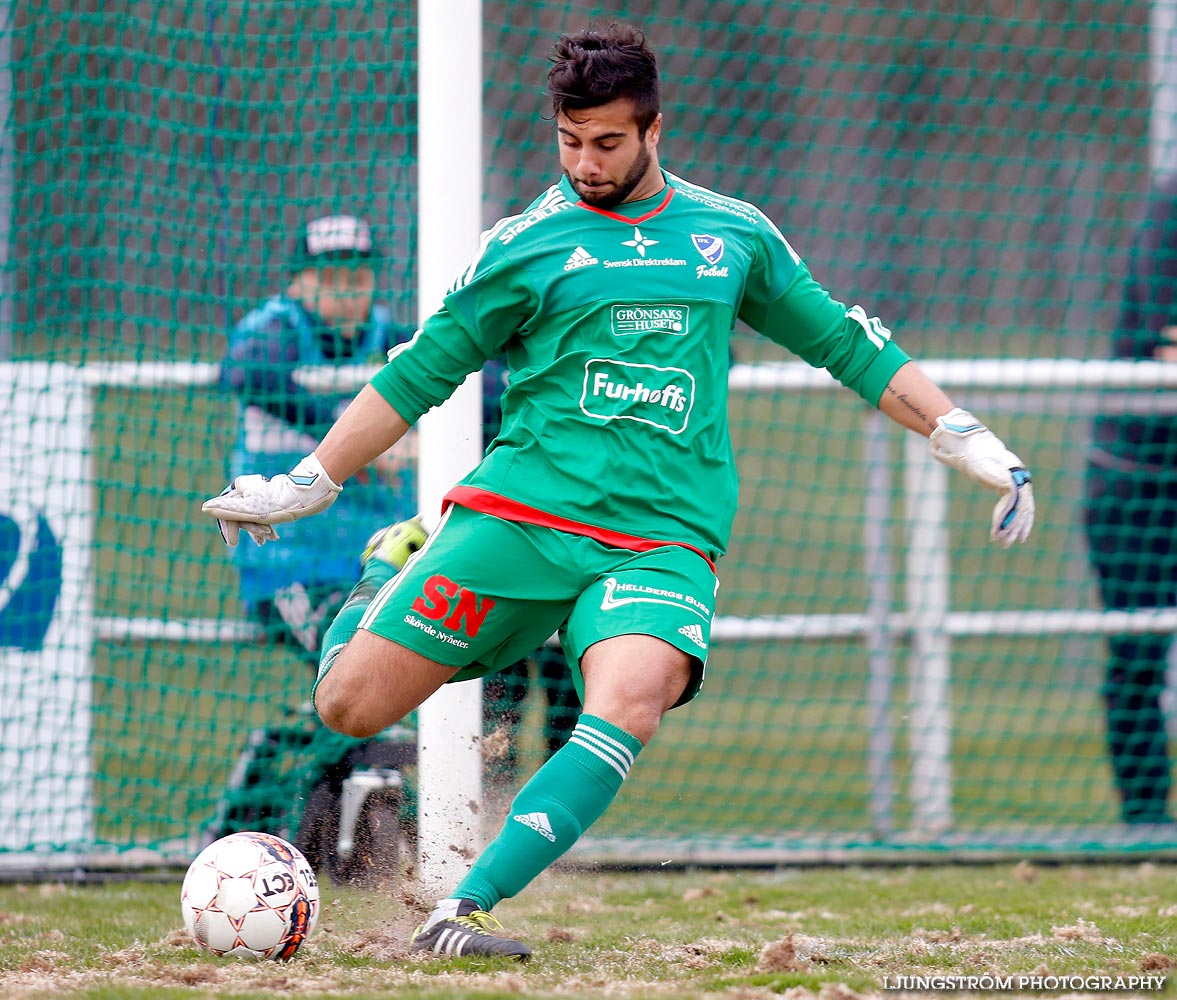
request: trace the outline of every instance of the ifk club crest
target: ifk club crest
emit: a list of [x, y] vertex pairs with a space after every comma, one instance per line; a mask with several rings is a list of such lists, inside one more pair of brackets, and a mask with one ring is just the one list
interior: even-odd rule
[[694, 246], [704, 259], [711, 265], [717, 264], [724, 254], [725, 244], [722, 238], [704, 234], [690, 234]]

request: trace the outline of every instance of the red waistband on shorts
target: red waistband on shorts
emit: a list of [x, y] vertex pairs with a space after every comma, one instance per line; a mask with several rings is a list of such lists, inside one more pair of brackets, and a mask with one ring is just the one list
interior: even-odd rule
[[714, 561], [704, 552], [695, 546], [682, 542], [653, 540], [627, 534], [561, 517], [541, 510], [502, 495], [476, 487], [459, 485], [447, 492], [442, 503], [442, 511], [454, 504], [509, 521], [532, 524], [587, 537], [606, 545], [638, 552], [648, 551], [669, 545], [685, 548], [697, 554], [706, 561], [714, 574], [717, 570]]

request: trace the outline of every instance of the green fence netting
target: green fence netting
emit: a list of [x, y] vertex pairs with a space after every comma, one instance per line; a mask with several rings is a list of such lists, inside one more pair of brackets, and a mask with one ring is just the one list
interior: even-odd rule
[[[665, 75], [663, 161], [674, 173], [762, 206], [833, 295], [881, 317], [911, 354], [942, 363], [954, 397], [987, 419], [1034, 468], [1040, 523], [1030, 544], [1005, 553], [986, 542], [990, 500], [958, 477], [949, 479], [944, 541], [927, 553], [909, 544], [907, 469], [916, 469], [916, 519], [925, 512], [916, 457], [851, 394], [752, 377], [763, 365], [795, 360], [745, 330], [736, 331], [731, 413], [743, 502], [722, 574], [721, 619], [702, 697], [670, 716], [586, 851], [651, 859], [785, 857], [846, 851], [1177, 848], [1167, 813], [1165, 660], [1174, 592], [1164, 584], [1174, 519], [1163, 376], [1129, 386], [1049, 367], [1054, 361], [1157, 357], [1152, 341], [1126, 334], [1120, 301], [1129, 269], [1143, 286], [1164, 269], [1163, 191], [1141, 230], [1160, 173], [1151, 53], [1164, 24], [1143, 4], [1049, 0], [958, 4], [664, 0], [612, 4], [484, 3], [484, 224], [524, 208], [559, 171], [542, 86], [555, 33], [620, 18], [646, 27]], [[376, 293], [395, 331], [414, 324], [416, 215], [416, 5], [384, 0], [163, 0], [155, 3], [46, 0], [8, 5], [0, 61], [0, 210], [7, 208], [0, 339], [0, 451], [8, 469], [0, 517], [0, 848], [8, 853], [189, 848], [217, 814], [251, 732], [315, 725], [302, 710], [314, 674], [295, 643], [266, 642], [243, 604], [235, 566], [197, 504], [225, 480], [240, 413], [217, 379], [234, 323], [291, 282], [290, 241], [308, 219], [347, 213], [369, 220], [377, 246]], [[542, 663], [495, 690], [494, 722], [520, 715], [510, 754], [487, 767], [491, 787], [508, 786], [543, 760], [547, 711]], [[1149, 447], [1143, 478], [1112, 463], [1090, 471], [1094, 419], [1147, 410], [1104, 431]], [[1098, 544], [1124, 593], [1106, 605], [1090, 555], [1091, 490], [1116, 509]], [[282, 780], [256, 795], [303, 796], [283, 743]], [[1150, 626], [1134, 610], [1161, 607]]]

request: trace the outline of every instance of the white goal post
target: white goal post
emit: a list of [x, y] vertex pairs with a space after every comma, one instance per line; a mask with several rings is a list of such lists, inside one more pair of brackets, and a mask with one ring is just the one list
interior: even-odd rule
[[[418, 0], [418, 310], [421, 323], [440, 305], [453, 280], [476, 254], [481, 233], [482, 187], [481, 179], [482, 17], [480, 0]], [[451, 892], [482, 845], [482, 683], [474, 682], [444, 686], [418, 709], [419, 777], [417, 882], [424, 898], [434, 897]], [[425, 415], [419, 425], [418, 499], [426, 522], [433, 525], [446, 491], [476, 465], [483, 452], [481, 375], [475, 372], [442, 407]]]

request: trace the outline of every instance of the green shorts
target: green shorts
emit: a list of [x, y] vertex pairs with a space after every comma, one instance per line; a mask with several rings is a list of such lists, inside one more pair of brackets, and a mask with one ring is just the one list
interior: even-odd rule
[[585, 650], [600, 640], [628, 634], [654, 635], [688, 654], [692, 661], [692, 681], [677, 704], [693, 699], [702, 683], [718, 581], [706, 560], [688, 548], [668, 544], [643, 553], [612, 547], [583, 536], [529, 524], [508, 521], [452, 505], [425, 545], [373, 599], [359, 626], [441, 663], [460, 668], [453, 682], [493, 674], [532, 653], [558, 631], [580, 698], [584, 693], [580, 662]]

